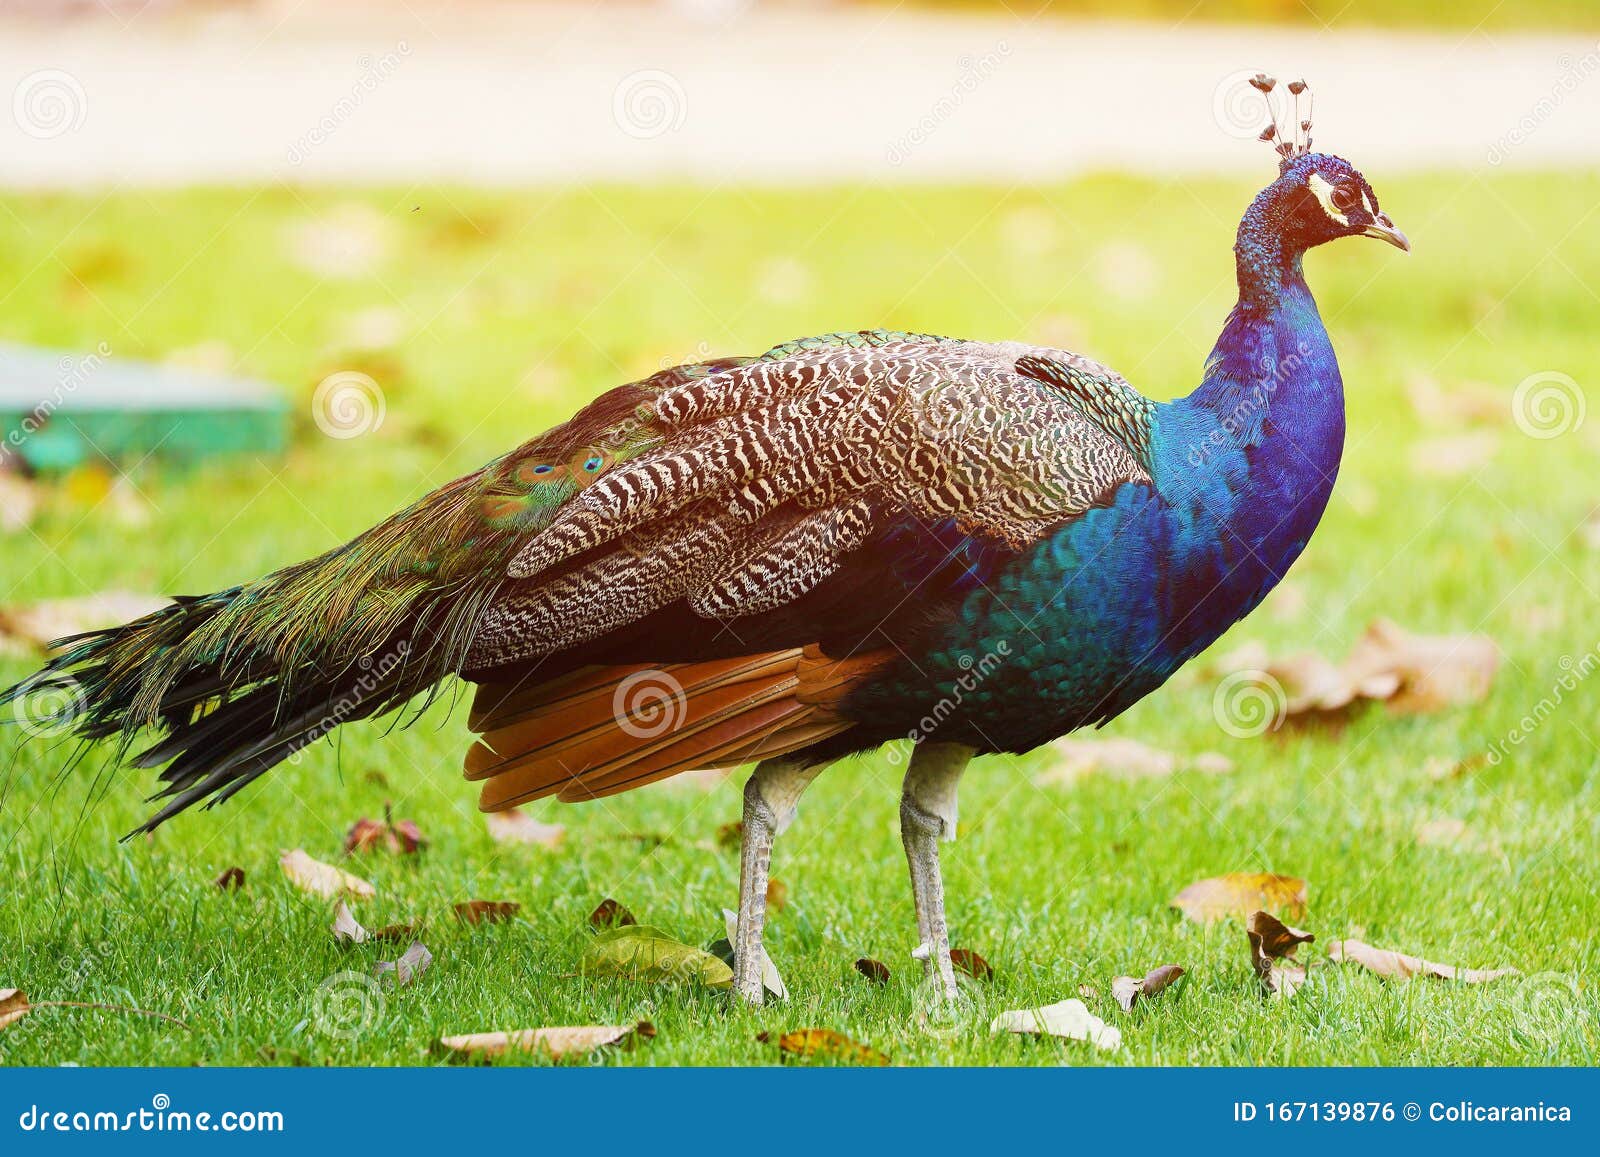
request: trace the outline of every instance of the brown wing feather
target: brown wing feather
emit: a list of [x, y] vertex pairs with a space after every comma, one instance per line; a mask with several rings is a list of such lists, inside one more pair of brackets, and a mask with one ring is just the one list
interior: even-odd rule
[[605, 797], [693, 769], [736, 765], [793, 751], [853, 727], [834, 710], [851, 686], [890, 660], [886, 652], [835, 660], [810, 646], [730, 659], [649, 668], [642, 666], [591, 667], [530, 689], [495, 682], [481, 686], [469, 721], [481, 738], [466, 755], [466, 778], [485, 781], [479, 803], [483, 811], [501, 810], [553, 794], [568, 802]]

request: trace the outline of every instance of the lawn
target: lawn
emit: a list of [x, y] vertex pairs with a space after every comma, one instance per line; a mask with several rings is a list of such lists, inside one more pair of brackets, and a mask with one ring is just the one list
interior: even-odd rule
[[[44, 1008], [0, 1032], [0, 1057], [13, 1064], [420, 1064], [441, 1033], [652, 1020], [657, 1038], [605, 1063], [752, 1064], [776, 1060], [757, 1032], [817, 1026], [841, 1030], [907, 1064], [1594, 1064], [1600, 1061], [1598, 747], [1590, 688], [1579, 688], [1503, 760], [1437, 781], [1428, 768], [1485, 753], [1596, 648], [1600, 550], [1591, 524], [1600, 415], [1559, 438], [1530, 438], [1509, 417], [1516, 383], [1545, 370], [1595, 384], [1600, 176], [1437, 174], [1374, 182], [1415, 253], [1349, 240], [1307, 260], [1351, 394], [1346, 468], [1322, 529], [1284, 589], [1220, 643], [1341, 655], [1381, 615], [1420, 632], [1489, 634], [1504, 656], [1492, 693], [1480, 705], [1402, 719], [1372, 706], [1341, 730], [1235, 740], [1212, 717], [1213, 676], [1189, 671], [1106, 729], [1178, 754], [1223, 753], [1234, 772], [1036, 785], [1052, 753], [980, 761], [963, 787], [961, 839], [944, 856], [954, 942], [981, 952], [995, 971], [952, 1026], [919, 1018], [912, 911], [897, 830], [898, 768], [883, 754], [836, 766], [813, 789], [774, 857], [789, 903], [769, 923], [769, 949], [793, 994], [787, 1004], [731, 1013], [723, 993], [576, 976], [590, 911], [606, 895], [687, 942], [712, 941], [737, 893], [737, 858], [716, 836], [739, 812], [739, 783], [664, 785], [592, 805], [535, 809], [568, 832], [557, 850], [495, 843], [461, 774], [464, 705], [440, 704], [408, 731], [353, 725], [215, 812], [185, 815], [147, 839], [116, 841], [145, 814], [149, 772], [104, 774], [100, 755], [62, 781], [67, 746], [0, 739], [0, 983], [41, 1000], [101, 1002], [161, 1011], [191, 1026], [87, 1008]], [[1103, 176], [1044, 188], [739, 190], [590, 188], [528, 192], [254, 190], [7, 196], [0, 202], [0, 339], [215, 364], [285, 384], [298, 422], [288, 457], [181, 468], [145, 463], [109, 498], [91, 472], [50, 483], [32, 528], [1, 533], [0, 605], [117, 589], [186, 593], [227, 585], [336, 544], [392, 509], [548, 425], [603, 387], [708, 352], [755, 352], [796, 335], [875, 325], [1062, 344], [1104, 359], [1159, 398], [1188, 390], [1231, 302], [1233, 224], [1253, 190], [1224, 180], [1163, 183]], [[1344, 935], [1461, 965], [1519, 967], [1530, 977], [1481, 986], [1393, 981], [1330, 966], [1288, 1002], [1260, 998], [1238, 923], [1191, 924], [1167, 904], [1190, 881], [1228, 871], [1281, 871], [1309, 881], [1310, 959]], [[339, 863], [346, 828], [390, 803], [431, 841], [419, 856], [359, 856], [349, 865], [379, 888], [356, 912], [368, 927], [421, 916], [433, 967], [371, 1008], [360, 1033], [328, 1035], [323, 982], [395, 957], [395, 947], [335, 945], [326, 906], [290, 888], [275, 863], [285, 847]], [[1122, 1050], [987, 1034], [990, 1015], [1074, 996], [1085, 983], [1102, 993], [1090, 1006], [1124, 1032]], [[314, 384], [341, 368], [368, 372], [385, 391], [384, 424], [358, 439], [324, 438], [310, 415]], [[1187, 986], [1124, 1014], [1109, 1001], [1110, 979], [1171, 962], [1189, 970]], [[514, 922], [468, 929], [450, 911], [470, 897], [520, 903]], [[1452, 848], [1419, 842], [1419, 824], [1463, 820], [1469, 837]], [[306, 269], [307, 236], [339, 243], [339, 270]], [[853, 972], [860, 955], [886, 961], [894, 976], [880, 989]], [[1429, 381], [1480, 410], [1413, 400]], [[211, 880], [242, 866], [247, 886], [225, 894]], [[7, 656], [0, 677], [22, 678], [32, 662]]]

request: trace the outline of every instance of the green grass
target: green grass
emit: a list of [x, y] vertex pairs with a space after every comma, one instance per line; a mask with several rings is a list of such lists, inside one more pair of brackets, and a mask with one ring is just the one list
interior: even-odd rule
[[[982, 761], [965, 782], [962, 837], [945, 855], [955, 942], [981, 951], [997, 973], [953, 1032], [919, 1028], [909, 892], [896, 832], [897, 771], [881, 754], [824, 774], [776, 854], [791, 902], [770, 922], [770, 950], [794, 994], [788, 1005], [732, 1015], [720, 994], [576, 978], [588, 911], [607, 894], [685, 940], [710, 941], [736, 896], [737, 861], [714, 837], [738, 812], [737, 778], [712, 790], [667, 785], [590, 806], [538, 809], [570, 830], [560, 851], [506, 848], [490, 841], [460, 773], [463, 721], [442, 705], [410, 731], [356, 725], [214, 813], [186, 815], [148, 839], [116, 842], [145, 812], [146, 772], [105, 776], [88, 806], [96, 760], [62, 783], [63, 746], [0, 747], [0, 983], [45, 998], [136, 1005], [182, 1017], [194, 1030], [112, 1013], [51, 1008], [0, 1032], [8, 1063], [426, 1063], [440, 1033], [651, 1018], [660, 1036], [615, 1063], [747, 1064], [773, 1060], [756, 1031], [832, 1026], [904, 1063], [1428, 1064], [1597, 1063], [1597, 752], [1585, 687], [1501, 763], [1434, 784], [1424, 762], [1479, 753], [1505, 735], [1595, 643], [1600, 554], [1574, 532], [1591, 512], [1599, 414], [1577, 432], [1543, 442], [1491, 421], [1499, 450], [1480, 470], [1450, 479], [1415, 474], [1409, 448], [1456, 427], [1412, 412], [1404, 387], [1427, 374], [1449, 391], [1475, 382], [1505, 397], [1530, 373], [1559, 369], [1593, 388], [1600, 176], [1441, 175], [1377, 182], [1385, 206], [1415, 240], [1413, 257], [1355, 240], [1313, 254], [1307, 263], [1350, 388], [1350, 438], [1339, 491], [1291, 586], [1225, 639], [1341, 655], [1376, 615], [1428, 632], [1487, 631], [1506, 656], [1491, 697], [1481, 706], [1406, 720], [1370, 710], [1338, 735], [1234, 741], [1212, 721], [1210, 682], [1187, 672], [1109, 729], [1178, 752], [1222, 751], [1238, 763], [1231, 776], [1035, 787], [1048, 755]], [[301, 419], [288, 459], [136, 471], [151, 517], [142, 527], [55, 486], [34, 529], [4, 535], [0, 604], [123, 588], [188, 592], [226, 585], [337, 543], [400, 504], [549, 424], [599, 389], [702, 349], [754, 352], [792, 336], [870, 324], [1061, 343], [1104, 358], [1158, 397], [1187, 391], [1230, 303], [1232, 225], [1252, 190], [1220, 180], [1165, 184], [1106, 177], [1037, 190], [837, 188], [788, 193], [684, 189], [316, 194], [289, 190], [6, 197], [0, 204], [0, 337], [146, 358], [220, 341], [237, 370], [286, 383]], [[1308, 928], [1451, 961], [1566, 976], [1483, 987], [1390, 983], [1337, 969], [1289, 1003], [1257, 997], [1239, 926], [1187, 924], [1166, 903], [1192, 879], [1232, 870], [1276, 870], [1309, 880]], [[390, 800], [433, 841], [422, 856], [359, 861], [380, 894], [356, 910], [368, 927], [420, 915], [437, 962], [354, 1040], [320, 1034], [312, 1020], [320, 983], [394, 953], [332, 944], [326, 909], [290, 889], [274, 863], [283, 847], [337, 861], [343, 831]], [[1190, 969], [1188, 987], [1128, 1016], [1095, 1006], [1125, 1032], [1123, 1052], [986, 1035], [993, 1011], [1053, 1001], [1169, 961]], [[392, 234], [388, 258], [369, 276], [323, 282], [288, 259], [286, 229], [366, 206]], [[309, 417], [313, 383], [351, 365], [374, 374], [388, 397], [383, 428], [348, 442], [320, 437]], [[376, 305], [404, 319], [397, 342], [362, 353], [344, 337], [352, 315]], [[467, 930], [450, 919], [450, 904], [473, 897], [521, 902], [517, 922]], [[1416, 824], [1461, 817], [1491, 852], [1418, 846]], [[851, 971], [861, 954], [885, 960], [896, 975], [880, 990]], [[209, 881], [230, 864], [249, 873], [242, 893], [219, 894]], [[5, 658], [0, 677], [25, 676], [29, 661]]]

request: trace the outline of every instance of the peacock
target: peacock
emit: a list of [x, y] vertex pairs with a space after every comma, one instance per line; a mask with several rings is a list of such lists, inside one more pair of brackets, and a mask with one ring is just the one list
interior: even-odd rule
[[62, 639], [54, 659], [0, 702], [43, 690], [71, 697], [78, 736], [117, 739], [116, 757], [160, 772], [159, 810], [138, 830], [147, 831], [202, 800], [212, 807], [343, 723], [427, 703], [455, 678], [475, 684], [465, 771], [489, 812], [552, 796], [570, 802], [612, 796], [691, 769], [755, 766], [745, 785], [733, 988], [746, 1002], [762, 1001], [760, 961], [770, 856], [805, 790], [830, 763], [896, 739], [912, 741], [899, 810], [927, 983], [943, 997], [956, 998], [938, 848], [957, 833], [957, 784], [975, 754], [1023, 751], [1125, 712], [1261, 602], [1305, 548], [1326, 507], [1339, 466], [1345, 425], [1340, 369], [1301, 268], [1306, 250], [1341, 237], [1367, 236], [1410, 250], [1365, 178], [1344, 158], [1313, 151], [1296, 81], [1288, 130], [1269, 117], [1278, 175], [1247, 207], [1235, 237], [1238, 297], [1192, 394], [1157, 404], [1104, 365], [1067, 350], [876, 329], [793, 340], [760, 354], [680, 365], [610, 390], [555, 427], [323, 555], [213, 594], [186, 597], [128, 624]]

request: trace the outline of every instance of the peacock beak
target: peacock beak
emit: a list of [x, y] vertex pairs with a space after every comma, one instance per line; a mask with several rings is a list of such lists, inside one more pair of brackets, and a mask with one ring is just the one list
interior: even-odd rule
[[1362, 235], [1382, 240], [1408, 253], [1411, 249], [1410, 243], [1404, 232], [1395, 227], [1387, 214], [1379, 213], [1375, 221], [1364, 229]]

